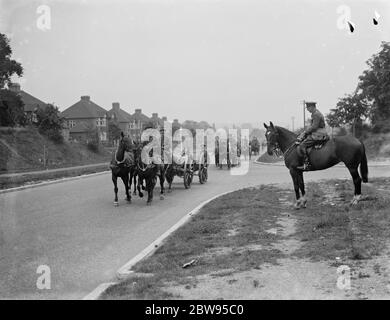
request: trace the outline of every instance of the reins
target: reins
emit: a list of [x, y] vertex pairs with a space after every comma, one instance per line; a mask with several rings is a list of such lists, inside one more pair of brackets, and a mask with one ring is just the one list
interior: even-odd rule
[[[297, 145], [295, 140], [287, 149], [285, 152], [283, 152], [280, 146], [279, 142], [276, 142], [276, 144], [274, 150], [274, 151], [277, 150], [279, 154], [282, 153], [283, 158], [286, 158], [290, 153], [293, 150], [294, 146], [298, 146]], [[277, 131], [278, 139], [280, 138], [279, 133]]]

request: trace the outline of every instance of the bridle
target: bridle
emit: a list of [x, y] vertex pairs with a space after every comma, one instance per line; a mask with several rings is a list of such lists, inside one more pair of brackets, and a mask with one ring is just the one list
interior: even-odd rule
[[[115, 153], [115, 160], [117, 164], [118, 165], [122, 164], [126, 161], [126, 157], [124, 156], [122, 161], [118, 161], [117, 156], [119, 148], [119, 145]], [[123, 138], [122, 140], [121, 138], [120, 144], [124, 144]], [[125, 146], [123, 146], [124, 150], [125, 153], [127, 151]]]
[[154, 167], [155, 165], [154, 163], [150, 163], [148, 164], [144, 167], [139, 164], [142, 163], [143, 163], [141, 157], [142, 148], [138, 147], [137, 149], [136, 158], [137, 167], [139, 171], [145, 172], [150, 169]]
[[[278, 142], [276, 141], [276, 142], [272, 144], [272, 151], [277, 157], [281, 157], [286, 158], [293, 149], [294, 146], [296, 146], [296, 142], [294, 142], [289, 146], [285, 152], [283, 152]], [[274, 134], [278, 137], [279, 136], [278, 132], [277, 132]], [[275, 139], [278, 140], [277, 138]]]

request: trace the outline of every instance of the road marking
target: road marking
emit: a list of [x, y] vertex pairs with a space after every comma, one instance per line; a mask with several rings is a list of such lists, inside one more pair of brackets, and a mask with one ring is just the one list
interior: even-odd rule
[[108, 288], [117, 283], [111, 282], [109, 283], [105, 283], [101, 284], [94, 290], [82, 299], [83, 300], [95, 300]]

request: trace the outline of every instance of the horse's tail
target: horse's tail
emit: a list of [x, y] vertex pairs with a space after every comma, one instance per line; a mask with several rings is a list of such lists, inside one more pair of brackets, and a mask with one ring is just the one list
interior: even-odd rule
[[368, 182], [368, 169], [367, 158], [364, 144], [362, 142], [363, 149], [363, 153], [361, 162], [360, 166], [360, 170], [363, 182], [366, 183]]

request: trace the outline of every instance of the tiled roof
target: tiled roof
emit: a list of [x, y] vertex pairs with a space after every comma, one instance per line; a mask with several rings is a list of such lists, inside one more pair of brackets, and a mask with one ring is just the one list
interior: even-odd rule
[[128, 113], [122, 109], [116, 110], [112, 108], [112, 109], [108, 111], [108, 116], [111, 118], [114, 113], [118, 122], [125, 122], [125, 123], [133, 121], [133, 116]]
[[156, 125], [163, 126], [164, 124], [164, 122], [160, 117], [156, 116], [152, 116], [150, 119], [150, 121], [154, 123]]
[[87, 97], [82, 97], [81, 100], [76, 103], [62, 112], [62, 116], [69, 119], [86, 118], [96, 118], [103, 117], [106, 115], [107, 111], [93, 102], [86, 96]]
[[137, 112], [137, 111], [131, 115], [133, 119], [131, 120], [135, 121], [148, 122], [152, 120], [141, 112]]
[[73, 127], [68, 131], [71, 133], [81, 133], [88, 132], [90, 130], [90, 126], [87, 123], [83, 122], [79, 122]]
[[32, 112], [39, 107], [44, 109], [47, 105], [48, 104], [44, 102], [37, 98], [22, 90], [21, 89], [18, 93], [22, 100], [24, 104], [24, 111], [27, 112]]

